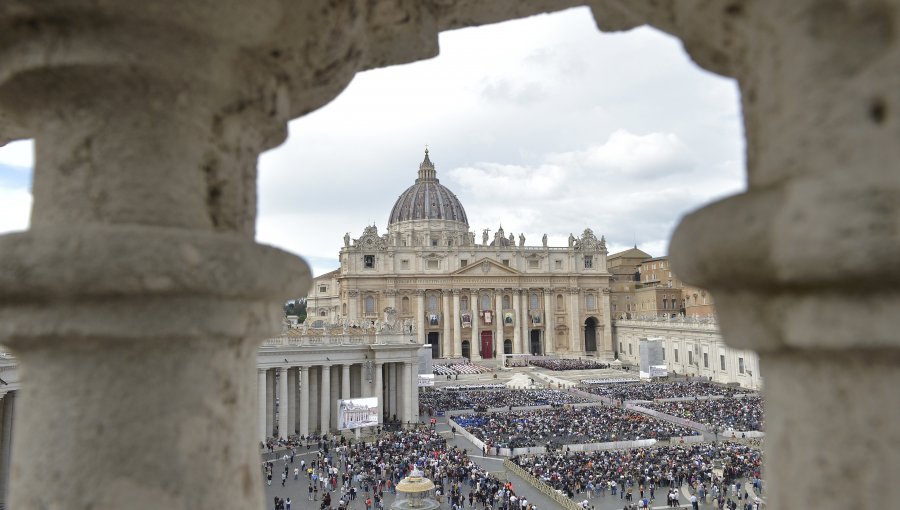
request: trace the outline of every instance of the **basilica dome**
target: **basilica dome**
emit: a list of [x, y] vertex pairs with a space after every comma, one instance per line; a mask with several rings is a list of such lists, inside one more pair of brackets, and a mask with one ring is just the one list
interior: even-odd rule
[[424, 161], [419, 166], [418, 177], [413, 185], [404, 191], [397, 200], [390, 214], [388, 226], [407, 221], [422, 220], [441, 220], [458, 222], [464, 224], [468, 229], [468, 223], [465, 211], [458, 198], [447, 188], [439, 183], [434, 166], [430, 159], [426, 148]]

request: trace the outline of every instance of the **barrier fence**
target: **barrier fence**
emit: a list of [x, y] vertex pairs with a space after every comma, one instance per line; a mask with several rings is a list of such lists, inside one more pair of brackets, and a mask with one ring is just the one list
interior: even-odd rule
[[564, 510], [583, 510], [580, 506], [561, 493], [557, 491], [508, 459], [504, 461], [504, 467], [527, 482], [537, 490], [561, 506]]

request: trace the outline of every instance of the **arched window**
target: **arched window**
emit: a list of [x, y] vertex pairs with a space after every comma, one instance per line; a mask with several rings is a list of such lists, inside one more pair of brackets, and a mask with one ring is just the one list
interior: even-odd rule
[[345, 316], [347, 315], [347, 303], [343, 303], [342, 306], [342, 315]]
[[481, 309], [484, 310], [490, 310], [491, 308], [491, 298], [489, 295], [485, 294], [481, 296]]
[[372, 295], [365, 297], [365, 314], [375, 314], [375, 299]]
[[595, 310], [596, 308], [596, 303], [595, 296], [592, 294], [587, 294], [585, 298], [586, 308], [589, 310]]
[[408, 296], [404, 296], [401, 301], [401, 313], [408, 314], [410, 310], [410, 300]]
[[529, 309], [532, 310], [536, 310], [540, 308], [539, 303], [539, 297], [536, 293], [532, 293], [530, 296], [529, 301]]
[[430, 295], [428, 298], [428, 310], [431, 312], [437, 312], [438, 308], [438, 300], [436, 295]]
[[502, 299], [502, 305], [503, 309], [507, 309], [511, 308], [510, 303], [510, 297], [506, 295], [504, 295]]
[[326, 316], [326, 310], [323, 309], [319, 311], [319, 316], [323, 316], [322, 317]]
[[557, 305], [557, 310], [563, 310], [565, 309], [564, 300], [563, 296], [560, 294], [558, 294], [556, 299]]
[[463, 295], [460, 299], [460, 307], [463, 311], [469, 309], [469, 304], [468, 297]]

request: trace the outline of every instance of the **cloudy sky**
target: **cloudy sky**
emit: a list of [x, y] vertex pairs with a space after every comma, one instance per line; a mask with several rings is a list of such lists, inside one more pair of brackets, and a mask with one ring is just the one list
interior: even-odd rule
[[[606, 236], [611, 252], [637, 245], [652, 255], [666, 255], [670, 235], [683, 213], [744, 189], [744, 151], [738, 92], [734, 82], [703, 71], [690, 61], [677, 40], [648, 28], [613, 34], [599, 33], [587, 8], [579, 8], [556, 14], [441, 34], [441, 55], [428, 61], [360, 73], [339, 97], [320, 110], [291, 123], [288, 142], [260, 157], [258, 240], [305, 256], [317, 275], [335, 268], [344, 231], [357, 238], [365, 225], [374, 224], [383, 232], [394, 201], [414, 180], [427, 143], [440, 180], [459, 196], [478, 240], [484, 228], [525, 234], [528, 244], [537, 244], [545, 232], [551, 244], [564, 245], [570, 232], [577, 235], [587, 227]], [[27, 228], [30, 203], [31, 144], [21, 141], [0, 149], [0, 232]]]

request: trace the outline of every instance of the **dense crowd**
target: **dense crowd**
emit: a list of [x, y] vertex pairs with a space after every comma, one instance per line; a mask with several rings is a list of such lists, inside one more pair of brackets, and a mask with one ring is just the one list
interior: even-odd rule
[[421, 390], [419, 396], [420, 414], [427, 414], [432, 415], [441, 411], [466, 409], [485, 410], [490, 408], [551, 405], [556, 406], [567, 404], [586, 402], [587, 398], [563, 391], [544, 389], [531, 390], [523, 389], [504, 389], [487, 390], [465, 390], [459, 391], [443, 389], [435, 390]]
[[[300, 460], [295, 461], [294, 449], [284, 453], [283, 471], [276, 478], [284, 487], [288, 483], [307, 483], [308, 505], [296, 504], [300, 508], [313, 508], [316, 503], [319, 508], [360, 508], [364, 502], [366, 510], [382, 510], [385, 492], [396, 494], [396, 484], [416, 468], [435, 483], [437, 498], [448, 503], [450, 508], [462, 508], [466, 501], [470, 507], [514, 508], [509, 503], [516, 503], [517, 499], [511, 485], [506, 484], [479, 467], [470, 458], [467, 451], [451, 445], [435, 431], [427, 427], [381, 434], [376, 441], [367, 443], [354, 443], [343, 438], [309, 438], [302, 443], [319, 447], [316, 458], [308, 464]], [[263, 475], [270, 486], [279, 460], [274, 460], [263, 464]]]
[[720, 385], [705, 381], [674, 381], [670, 382], [653, 382], [624, 385], [589, 385], [585, 387], [586, 391], [617, 400], [653, 400], [658, 399], [692, 397], [709, 396], [719, 396], [732, 397], [736, 394], [748, 392], [743, 389]]
[[710, 400], [699, 400], [672, 402], [658, 402], [644, 405], [651, 409], [697, 422], [722, 431], [732, 430], [739, 431], [763, 431], [763, 412], [762, 399], [758, 397], [748, 397], [746, 398], [730, 398]]
[[[733, 500], [747, 500], [739, 482], [748, 479], [758, 486], [761, 462], [761, 452], [746, 445], [733, 443], [698, 444], [574, 453], [557, 452], [541, 455], [515, 456], [512, 461], [553, 488], [561, 491], [571, 498], [583, 493], [589, 497], [617, 497], [627, 501], [665, 499], [669, 506], [679, 506], [678, 488], [687, 483], [703, 499], [708, 491], [714, 500], [721, 500], [723, 509], [727, 498]], [[721, 480], [713, 473], [715, 459], [721, 462], [723, 473]], [[674, 491], [675, 499], [671, 499]]]
[[579, 370], [602, 369], [610, 368], [610, 364], [602, 363], [593, 360], [581, 359], [536, 359], [528, 361], [531, 365], [555, 371]]
[[496, 413], [479, 413], [454, 417], [457, 423], [482, 441], [490, 448], [512, 448], [546, 446], [552, 449], [568, 444], [579, 444], [648, 439], [667, 440], [674, 436], [698, 435], [697, 431], [653, 418], [647, 415], [623, 409], [604, 406], [549, 409]]
[[440, 375], [451, 376], [463, 374], [479, 374], [491, 372], [493, 369], [487, 367], [466, 362], [467, 363], [441, 364], [434, 364], [431, 371], [436, 375]]

